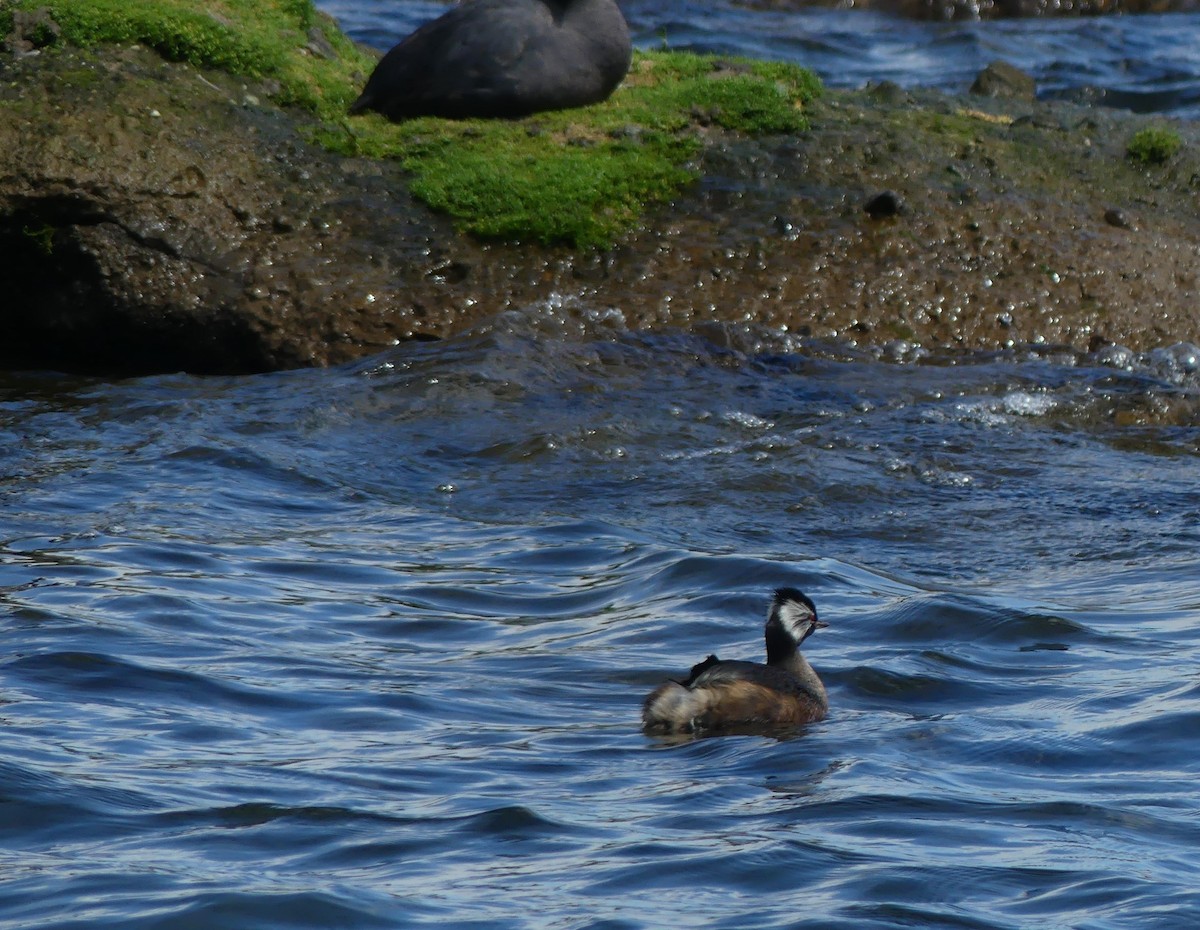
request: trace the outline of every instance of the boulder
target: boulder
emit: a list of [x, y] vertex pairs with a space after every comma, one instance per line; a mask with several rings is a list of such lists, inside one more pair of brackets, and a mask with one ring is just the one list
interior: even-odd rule
[[[1182, 149], [1165, 166], [1145, 166], [1126, 157], [1128, 138], [1149, 120], [1131, 114], [1025, 100], [951, 97], [934, 93], [829, 93], [807, 106], [808, 130], [753, 133], [727, 128], [722, 100], [690, 108], [687, 182], [630, 218], [624, 230], [600, 246], [526, 240], [509, 229], [499, 238], [464, 232], [464, 219], [437, 212], [416, 196], [411, 163], [334, 151], [330, 136], [358, 137], [358, 123], [279, 103], [281, 79], [169, 60], [142, 44], [110, 43], [84, 49], [62, 45], [21, 47], [0, 61], [0, 249], [6, 281], [0, 304], [0, 364], [108, 374], [250, 372], [347, 362], [410, 339], [451, 337], [508, 308], [563, 299], [594, 310], [618, 310], [632, 328], [750, 326], [860, 344], [905, 340], [931, 348], [988, 349], [1030, 343], [1085, 347], [1099, 338], [1136, 348], [1200, 339], [1193, 313], [1200, 294], [1200, 218], [1195, 210], [1197, 130], [1181, 123]], [[537, 121], [515, 124], [517, 134], [583, 151], [597, 142], [584, 122], [569, 137]], [[635, 145], [648, 131], [633, 123], [620, 129], [619, 146]], [[704, 81], [738, 74], [743, 65], [725, 63]], [[342, 111], [358, 89], [347, 81]]]

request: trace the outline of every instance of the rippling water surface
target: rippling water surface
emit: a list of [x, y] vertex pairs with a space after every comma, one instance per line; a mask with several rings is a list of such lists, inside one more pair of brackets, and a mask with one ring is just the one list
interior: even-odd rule
[[[665, 42], [673, 48], [794, 61], [814, 69], [830, 87], [856, 87], [883, 80], [959, 93], [967, 91], [980, 69], [1000, 58], [1034, 75], [1041, 95], [1091, 101], [1143, 112], [1158, 112], [1192, 119], [1200, 117], [1200, 12], [1124, 16], [1041, 18], [978, 22], [919, 22], [877, 12], [849, 9], [770, 10], [726, 0], [620, 0], [639, 47], [657, 47]], [[318, 5], [333, 15], [356, 39], [385, 50], [424, 22], [443, 13], [449, 4], [428, 0], [319, 0]]]
[[[572, 313], [553, 301], [446, 343], [408, 346], [354, 367], [223, 380], [177, 376], [115, 382], [16, 374], [1, 378], [0, 730], [0, 926], [18, 928], [410, 927], [581, 928], [1180, 928], [1199, 925], [1200, 771], [1200, 412], [1197, 350], [923, 358], [899, 345], [875, 354], [723, 328], [699, 335], [626, 333], [615, 314]], [[830, 624], [807, 648], [831, 692], [831, 717], [787, 739], [745, 735], [666, 744], [638, 732], [639, 701], [652, 686], [709, 653], [757, 658], [768, 591], [785, 583], [806, 589]]]

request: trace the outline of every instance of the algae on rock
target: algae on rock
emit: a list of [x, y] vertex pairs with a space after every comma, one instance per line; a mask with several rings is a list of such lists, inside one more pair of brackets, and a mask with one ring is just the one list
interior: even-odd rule
[[1127, 156], [1136, 163], [1146, 166], [1155, 166], [1165, 164], [1182, 148], [1183, 142], [1178, 132], [1164, 127], [1153, 126], [1144, 128], [1133, 134], [1127, 146]]
[[510, 121], [419, 119], [397, 126], [376, 115], [345, 117], [374, 61], [307, 0], [223, 0], [200, 9], [189, 0], [9, 0], [15, 10], [47, 9], [61, 28], [62, 41], [85, 48], [104, 43], [142, 43], [170, 59], [277, 82], [276, 102], [302, 107], [316, 119], [309, 136], [334, 152], [397, 159], [411, 175], [411, 192], [434, 209], [451, 215], [460, 229], [481, 237], [588, 248], [608, 246], [635, 227], [646, 206], [665, 201], [698, 175], [687, 164], [701, 146], [700, 135], [708, 125], [750, 134], [799, 132], [807, 125], [803, 106], [819, 94], [820, 84], [811, 71], [789, 64], [718, 58], [677, 52], [638, 52], [628, 79], [608, 101], [594, 106]]
[[819, 94], [820, 85], [812, 73], [797, 66], [672, 52], [638, 52], [626, 82], [608, 101], [583, 109], [540, 114], [517, 121], [419, 119], [396, 125], [376, 115], [357, 118], [336, 129], [324, 129], [319, 137], [326, 146], [346, 153], [398, 159], [413, 176], [412, 192], [436, 209], [450, 214], [464, 230], [483, 237], [605, 248], [634, 226], [646, 205], [666, 201], [699, 175], [688, 163], [702, 148], [701, 136], [709, 126], [749, 134], [798, 133], [808, 127], [804, 106]]
[[[1200, 224], [1195, 207], [1200, 158], [1200, 126], [1174, 124], [1182, 144], [1159, 170], [1146, 170], [1127, 155], [1128, 139], [1162, 121], [1112, 110], [1029, 100], [956, 97], [897, 88], [818, 94], [815, 78], [795, 66], [661, 52], [639, 54], [624, 86], [602, 105], [508, 122], [418, 120], [400, 125], [345, 114], [373, 61], [305, 0], [226, 0], [205, 5], [173, 0], [0, 0], [0, 28], [31, 8], [50, 7], [66, 25], [25, 13], [12, 55], [0, 56], [0, 249], [7, 257], [0, 362], [103, 373], [252, 371], [347, 362], [412, 338], [451, 337], [503, 311], [566, 294], [585, 308], [613, 307], [631, 328], [760, 327], [802, 338], [882, 344], [891, 339], [961, 349], [1117, 342], [1133, 349], [1198, 338], [1192, 309], [1200, 297]], [[906, 207], [885, 215], [867, 208], [883, 191]]]
[[203, 5], [187, 0], [0, 0], [0, 32], [6, 34], [12, 29], [12, 11], [46, 10], [61, 29], [61, 41], [84, 49], [104, 44], [143, 44], [166, 58], [253, 78], [269, 78], [278, 82], [277, 98], [281, 103], [300, 105], [318, 114], [342, 111], [354, 97], [353, 83], [374, 64], [371, 56], [345, 37], [332, 18], [318, 12], [310, 0], [223, 0]]

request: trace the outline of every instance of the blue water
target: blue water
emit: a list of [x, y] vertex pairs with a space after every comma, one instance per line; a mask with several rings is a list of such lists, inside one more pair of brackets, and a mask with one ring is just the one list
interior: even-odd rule
[[[735, 0], [621, 0], [638, 46], [673, 48], [793, 61], [812, 68], [831, 87], [855, 87], [887, 79], [908, 87], [929, 87], [955, 93], [965, 93], [980, 70], [995, 60], [1006, 60], [1035, 76], [1040, 96], [1088, 101], [1143, 112], [1156, 112], [1189, 119], [1200, 118], [1200, 12], [1094, 17], [1040, 18], [979, 22], [921, 22], [861, 9], [764, 10]], [[337, 17], [351, 36], [385, 50], [422, 23], [444, 12], [448, 4], [427, 0], [320, 0], [319, 6]]]
[[[1200, 844], [1200, 350], [1184, 343], [1145, 353], [885, 357], [743, 329], [650, 335], [626, 332], [618, 315], [552, 299], [447, 342], [412, 345], [346, 368], [235, 378], [168, 376], [116, 382], [27, 373], [0, 376], [0, 631], [0, 926], [7, 928], [738, 928], [1182, 928], [1200, 925], [1195, 853]], [[643, 694], [710, 652], [757, 659], [769, 590], [784, 583], [804, 588], [830, 624], [806, 645], [831, 694], [831, 716], [788, 739], [739, 735], [667, 744], [638, 731]]]

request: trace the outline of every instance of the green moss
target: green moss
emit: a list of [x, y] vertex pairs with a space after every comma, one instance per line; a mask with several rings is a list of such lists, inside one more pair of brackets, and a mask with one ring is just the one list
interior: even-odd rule
[[664, 200], [694, 176], [682, 168], [680, 146], [668, 138], [630, 142], [617, 138], [557, 140], [500, 131], [427, 145], [418, 140], [412, 151], [399, 156], [414, 175], [410, 190], [433, 208], [453, 215], [463, 228], [479, 236], [512, 239], [532, 239], [545, 243], [564, 242], [583, 247], [605, 246], [636, 221], [645, 203]]
[[[353, 79], [373, 68], [373, 60], [345, 37], [331, 20], [318, 14], [310, 0], [217, 0], [199, 5], [191, 0], [7, 0], [12, 9], [46, 9], [62, 29], [62, 41], [84, 48], [106, 43], [139, 43], [154, 49], [167, 58], [256, 78], [272, 78], [280, 83], [279, 102], [301, 105], [315, 113], [331, 115], [342, 110], [354, 96]], [[335, 59], [324, 59], [307, 51], [310, 29], [320, 29], [337, 54]], [[0, 29], [11, 29], [11, 13], [0, 17]]]
[[922, 109], [907, 110], [899, 107], [892, 119], [903, 124], [910, 133], [914, 127], [922, 134], [957, 146], [974, 144], [983, 136], [991, 134], [995, 128], [977, 113], [970, 111], [938, 112]]
[[429, 118], [394, 125], [375, 115], [364, 116], [323, 131], [321, 142], [342, 152], [398, 159], [413, 176], [411, 191], [430, 205], [453, 216], [464, 230], [483, 236], [602, 248], [633, 226], [646, 205], [667, 200], [698, 174], [687, 162], [701, 149], [701, 134], [708, 125], [749, 133], [796, 133], [808, 128], [803, 105], [819, 93], [819, 83], [810, 72], [792, 65], [716, 58], [676, 52], [637, 53], [628, 81], [606, 102], [586, 109], [543, 114], [518, 121], [451, 121]]
[[757, 134], [799, 132], [808, 127], [802, 106], [820, 93], [820, 83], [811, 72], [791, 64], [740, 59], [723, 59], [680, 52], [651, 52], [636, 56], [625, 99], [619, 94], [614, 99], [617, 106], [625, 108], [629, 117], [648, 124], [679, 129], [692, 122], [711, 122], [726, 129]]
[[1135, 133], [1130, 139], [1127, 146], [1127, 157], [1136, 163], [1147, 166], [1164, 164], [1179, 151], [1183, 143], [1179, 134], [1172, 130], [1160, 127], [1148, 127]]
[[79, 67], [60, 72], [55, 75], [55, 81], [64, 86], [76, 88], [85, 88], [93, 86], [99, 83], [101, 79], [95, 68]]
[[37, 227], [31, 227], [27, 226], [22, 229], [25, 237], [33, 242], [42, 253], [50, 256], [53, 252], [53, 241], [55, 230], [52, 226], [44, 224]]
[[[411, 191], [433, 208], [453, 216], [462, 229], [480, 236], [594, 247], [608, 245], [634, 225], [646, 205], [667, 200], [698, 173], [688, 162], [701, 150], [701, 135], [711, 127], [746, 133], [796, 133], [808, 128], [803, 106], [821, 91], [812, 72], [790, 64], [709, 57], [670, 51], [636, 54], [629, 77], [608, 102], [591, 107], [511, 121], [454, 121], [423, 119], [396, 125], [374, 115], [348, 119], [345, 114], [375, 63], [307, 0], [218, 0], [200, 5], [191, 0], [0, 0], [0, 21], [4, 7], [27, 9], [47, 8], [62, 28], [63, 41], [85, 47], [103, 43], [142, 43], [171, 59], [278, 82], [277, 102], [304, 107], [318, 119], [311, 137], [335, 152], [398, 159], [412, 175]], [[309, 48], [314, 27], [335, 52], [329, 57], [313, 54]]]

